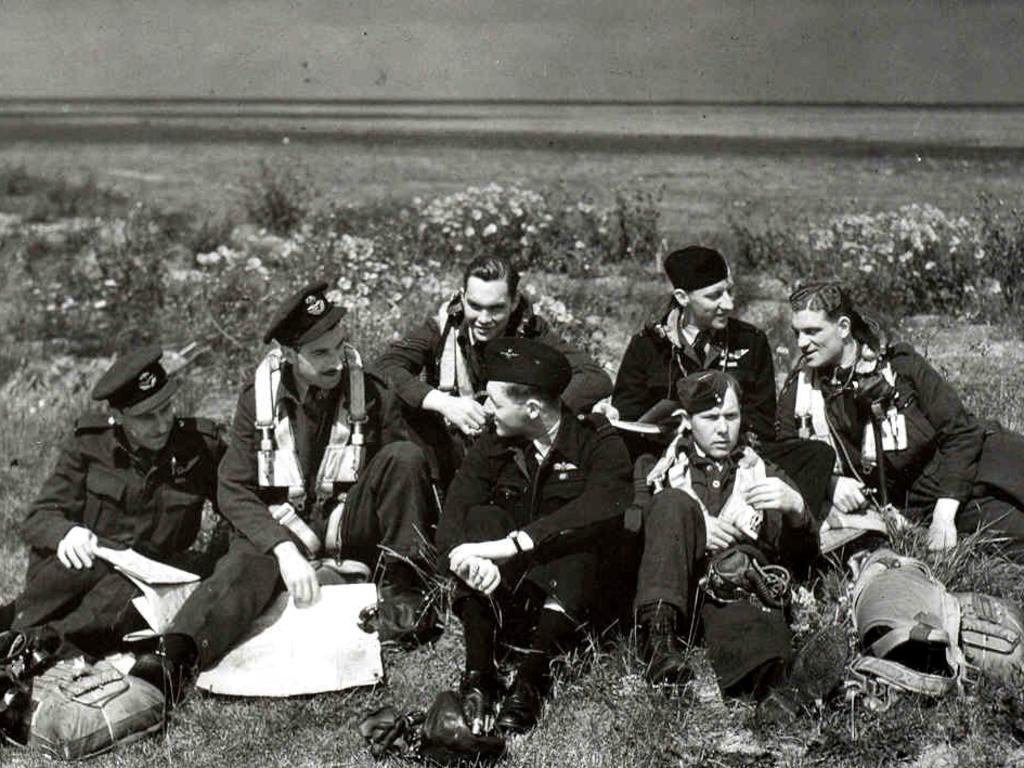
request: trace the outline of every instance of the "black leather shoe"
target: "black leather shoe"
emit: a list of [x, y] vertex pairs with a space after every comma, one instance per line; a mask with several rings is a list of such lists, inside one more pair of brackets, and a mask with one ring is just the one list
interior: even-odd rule
[[493, 673], [480, 671], [465, 671], [461, 678], [459, 688], [459, 698], [464, 720], [474, 735], [486, 734], [493, 729], [501, 687]]
[[521, 678], [517, 678], [510, 693], [505, 699], [495, 726], [500, 732], [513, 734], [524, 733], [535, 727], [539, 720], [541, 712], [542, 702], [541, 694], [533, 684]]
[[652, 684], [673, 685], [682, 685], [691, 680], [693, 673], [689, 663], [687, 650], [676, 634], [677, 610], [671, 606], [659, 604], [641, 612], [641, 649], [645, 665], [645, 675]]

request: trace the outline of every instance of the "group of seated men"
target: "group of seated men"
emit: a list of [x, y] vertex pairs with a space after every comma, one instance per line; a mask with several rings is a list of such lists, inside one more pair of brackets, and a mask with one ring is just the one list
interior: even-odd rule
[[[0, 655], [22, 634], [101, 657], [119, 647], [125, 634], [143, 625], [131, 604], [137, 588], [96, 555], [97, 546], [125, 547], [205, 576], [158, 642], [140, 650], [133, 671], [177, 702], [196, 671], [215, 665], [282, 590], [301, 608], [318, 601], [322, 559], [379, 583], [382, 615], [392, 615], [390, 633], [417, 637], [427, 614], [425, 572], [453, 577], [452, 607], [465, 629], [465, 667], [459, 686], [464, 716], [474, 732], [526, 732], [538, 722], [554, 658], [578, 643], [585, 630], [637, 624], [649, 680], [674, 685], [690, 678], [687, 648], [702, 633], [722, 691], [762, 698], [788, 681], [793, 641], [780, 608], [753, 600], [703, 600], [698, 585], [710, 561], [735, 551], [799, 577], [818, 554], [818, 528], [831, 513], [858, 514], [887, 499], [927, 526], [931, 547], [946, 548], [982, 525], [996, 532], [1008, 557], [1024, 553], [1024, 453], [1019, 436], [973, 418], [941, 376], [906, 344], [888, 344], [837, 283], [804, 285], [790, 297], [793, 329], [801, 357], [777, 401], [772, 355], [765, 332], [733, 317], [733, 278], [723, 257], [714, 249], [692, 246], [670, 253], [663, 264], [673, 289], [663, 308], [630, 340], [614, 383], [598, 364], [564, 342], [518, 289], [519, 275], [504, 258], [482, 257], [467, 265], [460, 292], [367, 367], [347, 340], [344, 308], [332, 301], [325, 283], [310, 284], [283, 303], [262, 340], [273, 345], [241, 392], [227, 443], [215, 423], [175, 413], [180, 377], [167, 374], [159, 345], [120, 356], [92, 390], [110, 414], [81, 417], [21, 527], [31, 554], [23, 593], [0, 609]], [[201, 563], [192, 550], [206, 500], [231, 524], [230, 546], [214, 563]], [[521, 648], [511, 685], [503, 684], [497, 665], [507, 644]], [[669, 422], [670, 428], [621, 431], [608, 421]]]

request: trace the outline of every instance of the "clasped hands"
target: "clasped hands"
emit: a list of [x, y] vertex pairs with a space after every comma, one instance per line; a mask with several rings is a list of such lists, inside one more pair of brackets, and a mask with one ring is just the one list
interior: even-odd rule
[[[472, 589], [488, 596], [497, 589], [501, 581], [500, 565], [515, 556], [520, 551], [510, 537], [484, 542], [467, 542], [454, 547], [449, 554], [449, 566], [451, 571]], [[519, 532], [520, 541], [527, 545], [524, 549], [532, 548], [532, 543], [527, 534]]]

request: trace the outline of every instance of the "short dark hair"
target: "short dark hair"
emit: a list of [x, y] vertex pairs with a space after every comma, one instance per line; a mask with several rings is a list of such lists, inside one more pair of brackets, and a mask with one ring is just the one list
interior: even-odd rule
[[793, 313], [806, 310], [823, 312], [829, 320], [835, 322], [844, 316], [849, 317], [853, 338], [877, 350], [882, 334], [880, 326], [872, 320], [867, 318], [859, 311], [845, 287], [837, 281], [820, 281], [800, 285], [789, 296], [790, 307]]
[[560, 402], [560, 394], [534, 386], [530, 385], [507, 382], [503, 382], [506, 394], [511, 398], [521, 403], [531, 399], [536, 399], [550, 407], [557, 407]]
[[462, 283], [465, 288], [471, 276], [487, 282], [498, 280], [505, 280], [508, 288], [510, 298], [515, 296], [518, 288], [520, 275], [509, 259], [501, 256], [479, 256], [469, 262], [464, 271]]

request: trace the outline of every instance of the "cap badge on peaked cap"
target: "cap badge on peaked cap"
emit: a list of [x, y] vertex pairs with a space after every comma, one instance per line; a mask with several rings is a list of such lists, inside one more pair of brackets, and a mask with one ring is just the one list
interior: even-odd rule
[[147, 391], [153, 389], [156, 385], [158, 381], [157, 377], [152, 371], [144, 371], [138, 378], [137, 384], [139, 391]]
[[321, 295], [310, 295], [305, 297], [306, 313], [317, 318], [326, 311], [326, 303], [324, 297]]

